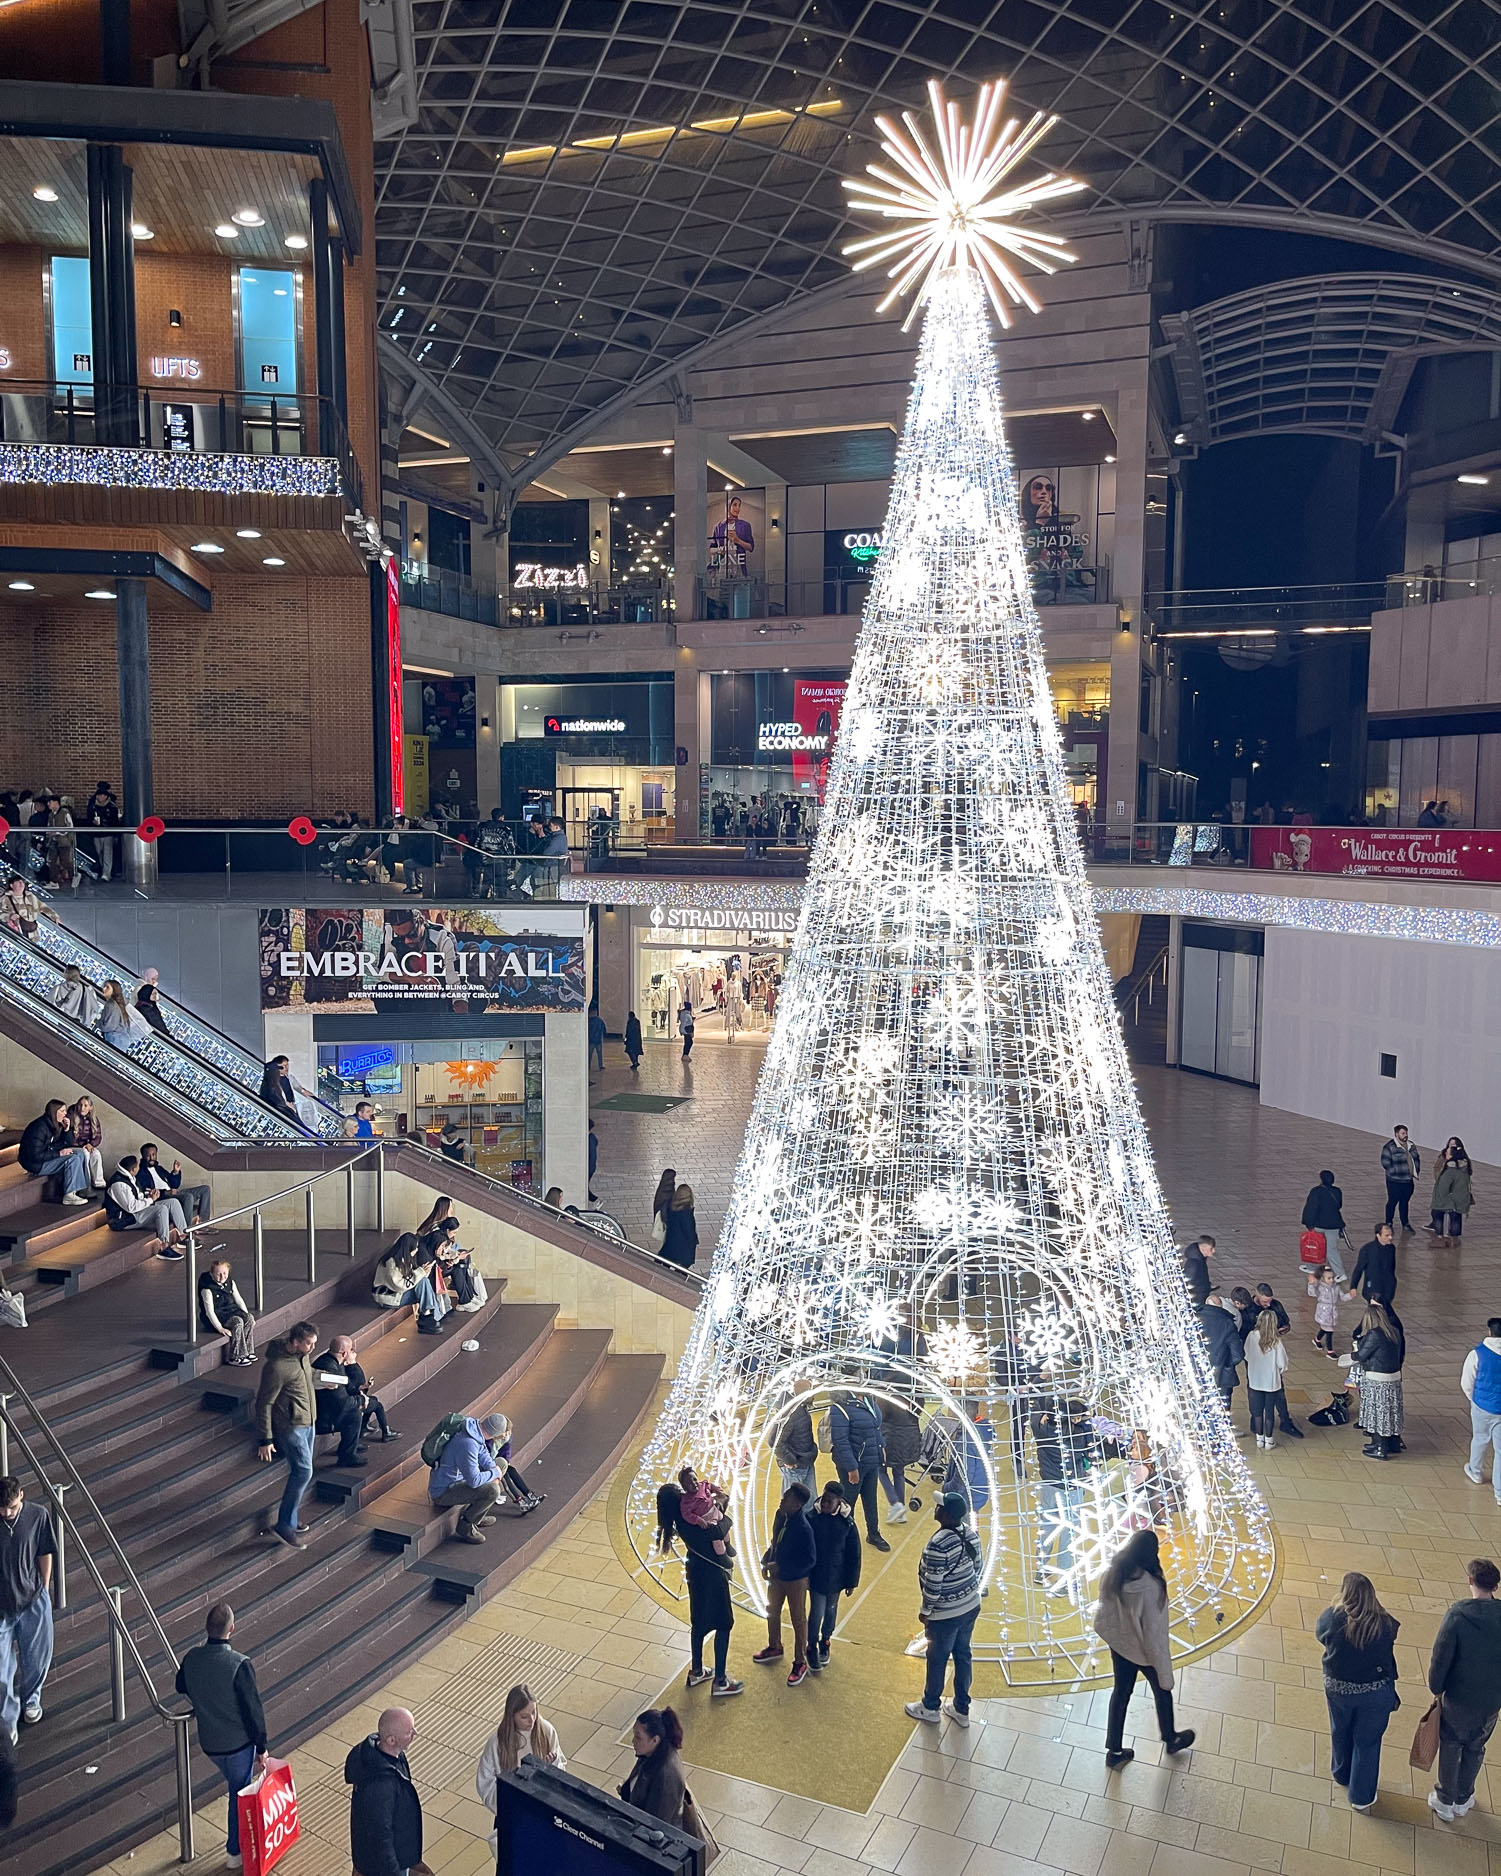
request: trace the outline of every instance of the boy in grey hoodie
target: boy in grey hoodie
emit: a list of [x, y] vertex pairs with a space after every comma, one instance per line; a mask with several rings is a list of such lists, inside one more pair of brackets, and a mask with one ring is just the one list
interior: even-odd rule
[[1466, 1815], [1475, 1803], [1475, 1783], [1501, 1707], [1501, 1604], [1496, 1598], [1501, 1572], [1490, 1559], [1474, 1559], [1467, 1566], [1470, 1597], [1452, 1604], [1440, 1624], [1430, 1657], [1427, 1685], [1440, 1701], [1440, 1737], [1437, 1784], [1428, 1797], [1429, 1807], [1447, 1822]]

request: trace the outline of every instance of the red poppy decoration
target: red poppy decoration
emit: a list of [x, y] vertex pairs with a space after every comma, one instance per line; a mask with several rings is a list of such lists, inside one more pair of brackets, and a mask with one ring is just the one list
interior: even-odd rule
[[166, 832], [166, 823], [161, 817], [154, 815], [146, 816], [139, 824], [136, 830], [139, 839], [149, 844], [159, 839]]
[[0, 815], [0, 842], [3, 842], [8, 836], [11, 830], [10, 824]]
[[317, 831], [311, 820], [306, 815], [296, 817], [289, 823], [288, 832], [292, 839], [303, 846], [310, 844], [317, 838]]

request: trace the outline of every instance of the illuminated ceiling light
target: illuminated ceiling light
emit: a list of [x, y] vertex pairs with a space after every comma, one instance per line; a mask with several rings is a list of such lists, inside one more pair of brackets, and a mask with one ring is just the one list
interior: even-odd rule
[[1012, 267], [1010, 256], [1050, 274], [1075, 257], [1059, 237], [1014, 226], [1013, 218], [1046, 202], [1081, 191], [1083, 183], [1049, 172], [1029, 183], [999, 186], [1053, 128], [1058, 120], [1036, 112], [1026, 124], [999, 121], [1006, 85], [986, 82], [977, 95], [973, 125], [963, 127], [958, 106], [946, 101], [937, 82], [929, 80], [928, 92], [937, 134], [938, 155], [935, 159], [911, 114], [903, 112], [901, 127], [878, 115], [885, 154], [898, 168], [871, 163], [866, 172], [876, 180], [845, 179], [853, 208], [902, 225], [844, 246], [856, 273], [884, 264], [892, 286], [875, 310], [883, 313], [914, 287], [918, 289], [902, 328], [909, 331], [938, 276], [954, 267], [975, 269], [1003, 326], [1009, 326], [1013, 306], [1040, 312], [1040, 303]]
[[673, 453], [673, 445], [668, 445], [663, 447], [662, 452], [663, 456], [671, 456]]
[[228, 222], [218, 224], [213, 231], [218, 238], [232, 239], [237, 238], [242, 230]]
[[620, 489], [617, 493], [617, 499], [626, 499], [626, 491]]
[[252, 540], [261, 538], [261, 531], [253, 528], [243, 528], [236, 530], [237, 538]]
[[269, 556], [263, 560], [263, 564], [268, 567], [281, 567], [286, 564], [283, 558], [273, 556]]
[[[738, 131], [788, 124], [803, 116], [824, 117], [836, 114], [844, 108], [843, 101], [835, 99], [814, 103], [801, 110], [771, 109], [691, 122], [688, 126], [665, 125], [577, 140], [561, 148], [561, 153], [608, 153], [616, 149], [627, 150], [662, 144], [675, 137], [694, 133], [725, 135]], [[530, 146], [502, 153], [498, 160], [504, 165], [544, 161], [560, 153], [560, 145]]]
[[88, 590], [85, 594], [85, 598], [96, 600], [114, 600], [116, 596], [115, 591], [108, 589], [101, 588]]
[[1459, 474], [1456, 479], [1459, 483], [1472, 486], [1488, 486], [1490, 478], [1486, 475], [1478, 474]]
[[1188, 440], [1187, 432], [1180, 431], [1174, 434], [1173, 441], [1175, 446], [1180, 446], [1186, 444]]
[[222, 554], [225, 550], [221, 544], [206, 541], [193, 544], [190, 552], [201, 555], [213, 555]]
[[1116, 456], [1113, 454], [1106, 454], [1103, 459], [1104, 462], [1108, 464], [1114, 464], [1116, 461]]
[[24, 580], [9, 581], [9, 590], [17, 592], [30, 592], [35, 591], [34, 584]]
[[1095, 420], [1096, 413], [1092, 411], [1085, 411], [1081, 413], [1081, 420], [1085, 422], [1091, 422]]
[[300, 234], [292, 234], [284, 237], [284, 244], [287, 248], [295, 250], [305, 250], [309, 245], [308, 238]]
[[234, 212], [231, 219], [238, 226], [244, 228], [256, 228], [264, 226], [264, 218], [255, 208], [243, 208]]
[[58, 200], [57, 191], [48, 185], [36, 185], [32, 191], [34, 199], [44, 203], [52, 203]]
[[143, 222], [132, 222], [132, 238], [142, 241], [153, 239], [155, 231]]

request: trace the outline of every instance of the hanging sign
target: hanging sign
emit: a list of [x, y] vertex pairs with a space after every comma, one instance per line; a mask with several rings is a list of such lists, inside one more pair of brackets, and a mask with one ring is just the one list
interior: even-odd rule
[[521, 561], [516, 564], [511, 585], [517, 589], [584, 589], [589, 585], [587, 565], [580, 563], [570, 567], [548, 566], [538, 563]]

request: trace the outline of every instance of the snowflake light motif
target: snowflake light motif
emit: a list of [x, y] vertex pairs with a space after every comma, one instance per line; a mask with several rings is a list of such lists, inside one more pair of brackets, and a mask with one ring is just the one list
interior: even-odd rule
[[962, 1322], [945, 1322], [927, 1338], [930, 1358], [939, 1373], [958, 1380], [981, 1366], [984, 1353], [979, 1337]]
[[1041, 1367], [1047, 1367], [1076, 1358], [1080, 1351], [1079, 1327], [1074, 1318], [1054, 1303], [1047, 1308], [1038, 1308], [1022, 1316], [1017, 1323], [1018, 1341], [1022, 1351], [1029, 1361]]

